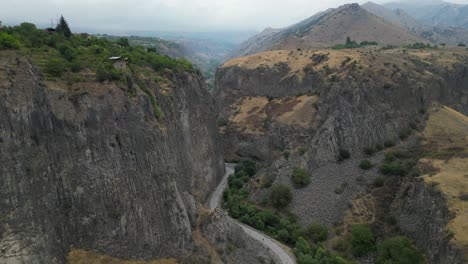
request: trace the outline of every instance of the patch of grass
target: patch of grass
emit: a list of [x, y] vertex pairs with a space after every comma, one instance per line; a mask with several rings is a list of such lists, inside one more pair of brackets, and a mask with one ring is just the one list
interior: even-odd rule
[[374, 167], [374, 166], [370, 160], [362, 160], [359, 165], [360, 168], [364, 170], [368, 170]]

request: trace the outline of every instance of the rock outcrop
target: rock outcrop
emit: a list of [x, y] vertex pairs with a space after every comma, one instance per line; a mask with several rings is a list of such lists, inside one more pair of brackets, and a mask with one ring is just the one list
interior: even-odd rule
[[169, 89], [163, 89], [153, 82], [147, 82], [147, 86], [155, 93], [156, 101], [166, 116], [160, 120], [155, 119], [153, 106], [147, 95], [137, 89], [136, 95], [128, 94], [126, 90], [113, 83], [44, 81], [36, 68], [26, 58], [2, 57], [0, 68], [0, 201], [0, 263], [64, 263], [67, 252], [72, 248], [93, 250], [115, 257], [129, 259], [149, 259], [188, 256], [194, 247], [192, 228], [196, 214], [195, 203], [203, 203], [222, 177], [224, 170], [224, 163], [216, 125], [212, 100], [199, 75], [188, 73], [172, 74], [171, 81], [175, 84]]

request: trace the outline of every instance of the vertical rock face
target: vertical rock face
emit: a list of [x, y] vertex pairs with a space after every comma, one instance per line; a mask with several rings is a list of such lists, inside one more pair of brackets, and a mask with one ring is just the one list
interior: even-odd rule
[[[391, 53], [362, 51], [283, 51], [267, 52], [233, 60], [220, 67], [217, 74], [217, 99], [222, 119], [227, 123], [223, 132], [223, 139], [226, 145], [226, 157], [234, 159], [244, 156], [249, 156], [263, 160], [271, 160], [274, 151], [290, 150], [306, 145], [312, 166], [318, 166], [330, 161], [336, 161], [340, 149], [348, 150], [352, 153], [362, 153], [363, 148], [383, 145], [385, 141], [398, 141], [399, 133], [404, 130], [421, 115], [420, 110], [425, 108], [432, 102], [438, 102], [449, 105], [466, 114], [466, 101], [468, 97], [466, 88], [468, 77], [466, 65], [467, 58], [462, 55], [442, 53], [426, 58], [432, 65], [420, 59], [421, 55], [403, 56], [396, 51]], [[317, 96], [318, 100], [308, 110], [296, 108], [297, 104], [291, 104], [291, 100], [281, 100], [288, 97], [298, 98], [303, 95]], [[303, 127], [283, 122], [275, 122], [278, 116], [294, 117], [298, 110], [304, 112], [301, 117], [309, 123]], [[265, 117], [257, 125], [257, 130], [237, 121], [240, 119], [258, 120], [262, 113]], [[257, 103], [259, 109], [247, 106], [247, 99], [257, 98], [259, 103], [262, 96], [268, 99], [268, 103], [262, 104]], [[453, 56], [453, 63], [450, 70], [442, 63], [443, 59]], [[249, 110], [243, 112], [243, 107]]]
[[162, 95], [154, 84], [148, 86], [157, 94], [156, 99], [166, 116], [160, 122], [155, 119], [150, 101], [142, 92], [131, 98], [122, 90], [113, 84], [86, 83], [74, 91], [67, 91], [66, 84], [44, 83], [33, 66], [23, 58], [4, 64], [0, 71], [0, 209], [0, 248], [3, 262], [14, 261], [29, 263], [61, 263], [70, 248], [92, 249], [117, 257], [144, 259], [184, 255], [193, 247], [190, 218], [194, 214], [190, 196], [203, 203], [223, 175], [224, 167], [211, 100], [199, 76], [186, 73], [173, 76], [174, 86], [169, 96]]
[[397, 217], [399, 226], [403, 232], [416, 241], [417, 247], [423, 249], [430, 264], [431, 263], [458, 264], [463, 263], [463, 255], [459, 248], [450, 243], [452, 236], [448, 233], [446, 227], [453, 217], [447, 208], [446, 200], [441, 193], [437, 191], [423, 182], [406, 182], [397, 194], [392, 207], [392, 212]]

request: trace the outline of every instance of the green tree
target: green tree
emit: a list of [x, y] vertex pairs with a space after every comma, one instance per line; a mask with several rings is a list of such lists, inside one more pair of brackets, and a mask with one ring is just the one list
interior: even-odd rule
[[307, 227], [306, 233], [309, 238], [316, 243], [319, 242], [325, 241], [327, 239], [328, 235], [328, 231], [326, 226], [319, 224], [312, 224]]
[[64, 62], [62, 60], [58, 59], [51, 59], [47, 61], [45, 65], [45, 72], [54, 77], [58, 77], [62, 76], [65, 71], [66, 66]]
[[424, 259], [421, 253], [410, 243], [409, 239], [403, 236], [398, 236], [388, 239], [387, 239], [380, 243], [377, 248], [377, 259], [376, 263], [381, 264], [385, 264], [389, 263], [394, 264], [420, 264], [424, 263]]
[[312, 252], [312, 250], [309, 243], [302, 237], [298, 237], [298, 238], [295, 244], [295, 251], [297, 255], [301, 254], [311, 254]]
[[375, 238], [372, 232], [368, 226], [366, 225], [355, 225], [352, 227], [351, 234], [351, 243], [353, 255], [357, 257], [361, 257], [374, 250], [375, 246]]
[[130, 46], [129, 39], [127, 38], [120, 38], [117, 40], [117, 44], [123, 47], [127, 47]]
[[72, 33], [69, 27], [68, 23], [62, 15], [60, 18], [59, 22], [56, 28], [56, 32], [57, 32], [63, 35], [67, 38], [70, 38], [72, 35]]
[[292, 201], [292, 193], [290, 188], [284, 185], [277, 185], [272, 188], [271, 197], [272, 203], [274, 207], [279, 209], [284, 208]]
[[20, 41], [15, 37], [5, 32], [0, 32], [0, 50], [5, 49], [19, 49], [20, 47]]
[[310, 181], [311, 183], [310, 177], [306, 170], [303, 168], [294, 168], [292, 175], [292, 179], [296, 187], [304, 187], [310, 184]]

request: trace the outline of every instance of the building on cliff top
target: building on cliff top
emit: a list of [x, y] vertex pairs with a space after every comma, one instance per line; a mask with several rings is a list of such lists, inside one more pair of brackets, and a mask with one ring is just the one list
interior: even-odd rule
[[126, 68], [128, 59], [127, 58], [123, 58], [119, 56], [113, 56], [115, 57], [110, 57], [109, 60], [111, 60], [113, 63], [113, 67], [117, 69], [124, 69]]

